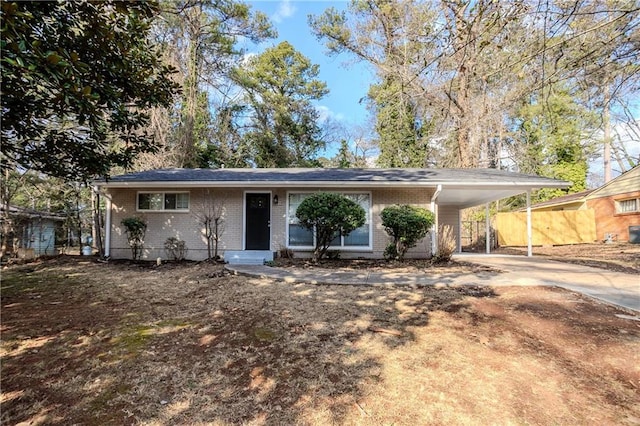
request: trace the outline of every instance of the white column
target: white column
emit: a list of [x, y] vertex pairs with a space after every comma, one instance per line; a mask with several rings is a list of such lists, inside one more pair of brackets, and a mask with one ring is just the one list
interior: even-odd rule
[[527, 227], [527, 256], [530, 257], [532, 256], [532, 228], [531, 213], [531, 209], [530, 190], [527, 190], [526, 195], [526, 205]]
[[105, 257], [110, 257], [111, 233], [112, 207], [112, 203], [110, 195], [106, 193], [105, 198], [105, 207], [106, 211], [105, 218], [105, 238], [104, 245], [105, 243], [104, 252]]
[[462, 253], [462, 236], [461, 238], [462, 230], [462, 222], [461, 211], [459, 208], [457, 211], [458, 228], [457, 239], [457, 243], [458, 253]]
[[489, 217], [490, 212], [489, 203], [485, 203], [485, 216], [486, 214], [485, 223], [485, 236], [486, 242], [485, 246], [486, 250], [486, 254], [490, 254], [490, 215]]
[[437, 250], [437, 236], [438, 232], [437, 230], [438, 224], [437, 205], [432, 198], [431, 205], [431, 210], [434, 215], [434, 222], [432, 226], [431, 233], [431, 256], [435, 255]]
[[442, 185], [438, 185], [434, 193], [431, 198], [431, 205], [430, 203], [431, 210], [434, 215], [434, 223], [432, 227], [431, 236], [431, 252], [432, 256], [436, 254], [437, 250], [438, 228], [439, 224], [438, 209], [438, 205], [436, 202], [437, 198], [442, 190]]

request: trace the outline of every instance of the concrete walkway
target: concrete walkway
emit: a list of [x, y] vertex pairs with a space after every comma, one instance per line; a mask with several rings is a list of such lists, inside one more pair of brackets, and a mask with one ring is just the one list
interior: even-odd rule
[[360, 285], [386, 286], [391, 285], [425, 286], [429, 285], [440, 286], [473, 285], [501, 286], [526, 285], [557, 286], [584, 294], [602, 301], [640, 312], [640, 276], [578, 265], [552, 261], [537, 257], [481, 255], [471, 255], [463, 254], [454, 256], [455, 259], [492, 267], [503, 272], [500, 273], [483, 272], [474, 274], [423, 274], [394, 272], [354, 271], [314, 268], [315, 269], [280, 268], [258, 265], [226, 265], [227, 269], [243, 275], [273, 279], [293, 283]]

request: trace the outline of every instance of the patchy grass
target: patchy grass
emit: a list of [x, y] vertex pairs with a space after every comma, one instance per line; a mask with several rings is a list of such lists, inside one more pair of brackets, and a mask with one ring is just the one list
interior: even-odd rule
[[492, 289], [478, 286], [413, 288], [309, 285], [225, 275], [217, 265], [192, 263], [160, 265], [124, 263], [101, 264], [64, 258], [2, 270], [2, 365], [2, 424], [130, 424], [153, 425], [186, 424], [306, 424], [310, 425], [343, 424], [360, 425], [383, 424], [638, 424], [640, 420], [640, 322], [615, 316], [625, 312], [560, 289], [509, 287]]

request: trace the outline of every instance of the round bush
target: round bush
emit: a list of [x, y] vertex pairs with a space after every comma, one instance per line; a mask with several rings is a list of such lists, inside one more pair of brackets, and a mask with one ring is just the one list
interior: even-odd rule
[[393, 239], [393, 243], [385, 249], [385, 257], [403, 260], [408, 249], [415, 246], [421, 239], [425, 237], [434, 222], [434, 217], [433, 213], [423, 208], [407, 205], [395, 205], [384, 208], [381, 213], [382, 223], [385, 230]]
[[325, 255], [332, 240], [339, 235], [345, 236], [365, 223], [365, 211], [359, 204], [341, 194], [321, 192], [312, 195], [303, 200], [296, 212], [296, 216], [299, 220], [301, 225], [315, 233], [316, 245], [314, 252], [314, 260], [319, 260]]

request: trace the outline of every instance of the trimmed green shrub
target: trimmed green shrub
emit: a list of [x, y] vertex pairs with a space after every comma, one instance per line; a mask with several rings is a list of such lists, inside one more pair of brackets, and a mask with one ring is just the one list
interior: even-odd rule
[[423, 208], [407, 205], [395, 205], [384, 208], [381, 214], [382, 224], [386, 232], [394, 240], [386, 248], [384, 254], [386, 259], [396, 259], [402, 261], [408, 249], [415, 246], [417, 242], [425, 237], [434, 222], [434, 217], [433, 213]]
[[143, 250], [144, 238], [146, 232], [147, 226], [146, 222], [142, 218], [136, 217], [122, 219], [121, 223], [125, 228], [129, 244], [132, 251], [132, 260], [139, 260]]
[[346, 236], [365, 223], [365, 211], [361, 206], [352, 200], [340, 194], [320, 192], [313, 195], [302, 201], [296, 212], [296, 216], [304, 228], [311, 230], [315, 234], [316, 244], [313, 255], [313, 260], [317, 261], [325, 255], [332, 240], [338, 236]]

